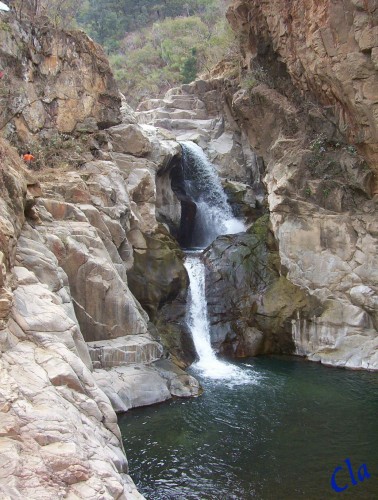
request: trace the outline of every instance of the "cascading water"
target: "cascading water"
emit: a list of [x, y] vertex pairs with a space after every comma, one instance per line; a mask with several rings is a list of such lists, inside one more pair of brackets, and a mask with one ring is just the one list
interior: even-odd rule
[[192, 237], [192, 247], [205, 248], [215, 240], [217, 236], [224, 234], [233, 234], [245, 231], [245, 225], [233, 216], [231, 208], [229, 204], [214, 166], [208, 159], [202, 149], [192, 141], [181, 142], [183, 154], [184, 176], [184, 182], [186, 194], [195, 202], [197, 208], [194, 231]]
[[241, 370], [230, 363], [218, 360], [211, 346], [209, 323], [206, 298], [205, 293], [205, 268], [202, 258], [201, 252], [188, 252], [186, 257], [185, 264], [190, 280], [189, 293], [189, 299], [186, 320], [192, 334], [193, 340], [199, 359], [193, 366], [196, 369], [200, 370], [202, 375], [214, 379], [230, 380], [233, 384], [243, 384], [252, 380], [246, 370]]
[[[197, 204], [197, 210], [192, 243], [194, 247], [204, 248], [214, 241], [216, 237], [222, 234], [232, 234], [244, 231], [246, 226], [234, 217], [214, 167], [209, 161], [200, 147], [190, 142], [182, 143], [183, 151], [184, 177], [186, 194]], [[227, 380], [235, 384], [245, 383], [251, 381], [248, 371], [240, 369], [232, 364], [219, 360], [212, 348], [205, 290], [205, 268], [202, 258], [202, 251], [187, 251], [185, 264], [190, 280], [188, 305], [186, 319], [191, 332], [199, 359], [193, 366], [205, 376], [214, 379]]]

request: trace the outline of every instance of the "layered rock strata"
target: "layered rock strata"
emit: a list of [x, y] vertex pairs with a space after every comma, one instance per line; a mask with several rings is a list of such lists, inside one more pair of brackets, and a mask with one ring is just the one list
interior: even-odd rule
[[[3, 132], [16, 143], [34, 143], [34, 155], [43, 154], [44, 139], [58, 137], [52, 168], [34, 174], [26, 170], [15, 150], [0, 140], [1, 179], [0, 248], [0, 316], [1, 376], [0, 393], [2, 465], [0, 475], [0, 492], [6, 498], [141, 498], [130, 477], [115, 412], [176, 397], [198, 395], [201, 390], [197, 381], [172, 363], [164, 342], [165, 331], [169, 329], [167, 344], [177, 346], [174, 359], [184, 367], [190, 361], [181, 359], [181, 336], [175, 300], [185, 301], [187, 282], [185, 270], [178, 256], [180, 251], [166, 228], [180, 223], [180, 202], [171, 190], [170, 181], [171, 162], [180, 155], [181, 148], [171, 135], [148, 126], [141, 127], [119, 94], [102, 50], [81, 33], [50, 32], [47, 25], [24, 26], [9, 15], [1, 24], [0, 64], [6, 69], [4, 84], [18, 92], [8, 94], [3, 112]], [[128, 276], [142, 276], [145, 256], [149, 257], [153, 293], [148, 294], [146, 311], [130, 289]], [[176, 267], [159, 289], [158, 277], [173, 261]], [[83, 148], [77, 161], [66, 161], [76, 154], [76, 149], [70, 149], [75, 140]], [[161, 330], [156, 328], [160, 312], [164, 307], [164, 319]], [[147, 281], [134, 291], [142, 300]], [[49, 157], [45, 155], [44, 167], [49, 167]]]
[[254, 63], [265, 63], [274, 51], [285, 66], [295, 86], [301, 90], [305, 99], [312, 94], [322, 105], [330, 106], [339, 128], [349, 141], [354, 144], [366, 159], [373, 170], [377, 173], [378, 157], [378, 107], [377, 98], [378, 78], [377, 74], [378, 38], [378, 10], [375, 0], [322, 0], [317, 2], [297, 0], [290, 2], [283, 0], [262, 1], [252, 0], [236, 0], [230, 8], [227, 17], [235, 31], [242, 35], [242, 50], [245, 64], [251, 68]]
[[[34, 180], [24, 181], [28, 176], [15, 153], [4, 144], [4, 153], [10, 158], [3, 167], [2, 272], [2, 350], [3, 444], [7, 465], [2, 468], [1, 486], [5, 494], [13, 498], [48, 498], [74, 494], [82, 498], [141, 498], [130, 479], [115, 414], [108, 397], [116, 411], [125, 411], [132, 407], [160, 402], [175, 396], [187, 397], [200, 394], [199, 383], [167, 360], [162, 367], [158, 362], [165, 352], [162, 346], [151, 337], [148, 315], [128, 288], [127, 272], [133, 269], [135, 248], [142, 254], [149, 251], [148, 242], [158, 225], [152, 206], [144, 213], [144, 189], [156, 191], [154, 175], [146, 188], [145, 179], [134, 167], [130, 192], [127, 183], [129, 174], [110, 161], [90, 161], [77, 172], [67, 172], [62, 180], [48, 172], [39, 187]], [[151, 302], [155, 311], [181, 291], [167, 279], [165, 291]], [[161, 262], [172, 257], [167, 248], [156, 257]], [[182, 286], [185, 293], [186, 277], [184, 273]]]
[[[1, 166], [2, 224], [1, 228], [2, 268], [2, 325], [0, 337], [1, 357], [0, 361], [1, 381], [0, 391], [1, 433], [0, 441], [1, 453], [0, 491], [3, 498], [62, 498], [66, 496], [142, 499], [127, 473], [128, 469], [115, 414], [107, 398], [97, 385], [91, 372], [92, 366], [75, 314], [68, 290], [68, 277], [58, 265], [54, 256], [39, 243], [39, 249], [29, 253], [26, 238], [17, 240], [24, 222], [24, 211], [33, 195], [27, 191], [27, 183], [24, 179], [28, 177], [14, 152], [5, 142], [1, 142], [2, 162]], [[29, 186], [37, 186], [31, 179]], [[24, 264], [34, 268], [34, 273]]]
[[[374, 113], [378, 73], [373, 63], [376, 38], [376, 8], [368, 2], [320, 2], [315, 6], [300, 2], [249, 2], [235, 2], [227, 15], [236, 29], [249, 34], [243, 45], [246, 64], [257, 83], [249, 90], [241, 90], [233, 95], [233, 109], [254, 148], [264, 158], [266, 165], [265, 183], [267, 187], [272, 226], [279, 245], [281, 263], [289, 280], [320, 301], [323, 310], [315, 311], [311, 320], [303, 318], [299, 312], [293, 322], [293, 336], [299, 353], [329, 364], [354, 368], [377, 369], [378, 341], [373, 303], [377, 294], [374, 220], [376, 216], [375, 183], [373, 173], [376, 167], [377, 123]], [[260, 133], [265, 127], [270, 131], [269, 135]], [[297, 27], [304, 24], [305, 28], [299, 32]], [[354, 145], [348, 144], [344, 138], [353, 141]], [[357, 149], [363, 154], [365, 158], [358, 156]]]

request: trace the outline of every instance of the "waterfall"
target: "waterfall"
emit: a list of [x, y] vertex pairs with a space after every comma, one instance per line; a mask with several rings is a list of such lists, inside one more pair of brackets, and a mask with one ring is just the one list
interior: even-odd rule
[[215, 240], [217, 236], [224, 234], [233, 234], [245, 231], [245, 225], [233, 216], [231, 208], [229, 204], [214, 166], [209, 160], [201, 148], [193, 142], [187, 141], [181, 143], [183, 154], [183, 164], [184, 182], [186, 194], [196, 203], [197, 208], [194, 231], [192, 237], [192, 247], [205, 248]]
[[208, 316], [207, 311], [207, 306], [205, 294], [205, 267], [200, 253], [187, 254], [185, 264], [190, 280], [190, 287], [189, 291], [190, 295], [189, 302], [189, 306], [187, 314], [187, 322], [192, 334], [193, 339], [199, 359], [197, 366], [201, 368], [212, 364], [218, 361], [211, 346]]
[[199, 370], [203, 376], [213, 379], [220, 379], [223, 381], [228, 381], [234, 384], [240, 384], [249, 383], [255, 381], [250, 371], [241, 369], [230, 363], [218, 359], [211, 346], [210, 332], [205, 291], [205, 267], [202, 258], [202, 252], [187, 252], [186, 259], [184, 264], [189, 276], [190, 281], [189, 290], [189, 297], [186, 318], [187, 323], [191, 331], [194, 343], [199, 359], [192, 367]]
[[[245, 225], [233, 216], [231, 209], [214, 166], [207, 158], [201, 148], [192, 142], [181, 142], [183, 153], [183, 168], [185, 191], [187, 196], [194, 201], [197, 207], [194, 228], [191, 237], [192, 247], [204, 249], [218, 237], [223, 234], [232, 234], [245, 231]], [[189, 276], [189, 297], [186, 316], [186, 321], [192, 334], [193, 340], [199, 360], [192, 366], [205, 376], [212, 379], [217, 379], [234, 384], [242, 384], [251, 381], [251, 375], [248, 371], [240, 369], [232, 364], [218, 359], [211, 346], [210, 329], [207, 307], [205, 288], [205, 266], [202, 259], [202, 251], [187, 251], [186, 255], [185, 266]]]
[[[183, 152], [183, 168], [185, 192], [195, 203], [197, 208], [193, 234], [191, 239], [193, 247], [203, 249], [213, 242], [221, 234], [232, 234], [245, 231], [245, 225], [234, 217], [214, 166], [208, 159], [200, 147], [191, 142], [183, 142], [182, 146]], [[192, 335], [199, 360], [192, 366], [204, 376], [213, 379], [217, 379], [227, 383], [237, 384], [250, 383], [252, 380], [250, 371], [241, 369], [232, 364], [218, 359], [211, 345], [210, 328], [205, 290], [205, 267], [202, 257], [202, 251], [186, 251], [185, 265], [190, 281], [186, 320]]]

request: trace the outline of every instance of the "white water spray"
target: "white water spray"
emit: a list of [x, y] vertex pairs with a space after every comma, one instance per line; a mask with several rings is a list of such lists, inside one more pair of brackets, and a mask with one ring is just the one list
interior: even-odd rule
[[[194, 247], [204, 248], [210, 244], [219, 236], [225, 234], [233, 234], [245, 231], [244, 223], [233, 216], [231, 209], [214, 166], [208, 159], [202, 149], [192, 142], [182, 143], [183, 153], [185, 192], [196, 203], [197, 209], [194, 232], [192, 242]], [[192, 366], [199, 370], [203, 376], [215, 380], [221, 380], [225, 383], [235, 385], [256, 382], [256, 376], [251, 370], [244, 370], [232, 364], [218, 359], [212, 348], [205, 290], [205, 269], [201, 251], [189, 251], [186, 256], [185, 265], [190, 279], [189, 292], [186, 320], [191, 332], [199, 360]]]
[[205, 268], [200, 251], [188, 253], [184, 264], [187, 270], [190, 279], [189, 294], [189, 299], [186, 320], [192, 334], [193, 340], [199, 359], [192, 367], [200, 371], [202, 375], [208, 378], [231, 382], [233, 385], [249, 383], [253, 382], [252, 375], [249, 371], [243, 370], [227, 362], [219, 360], [211, 347], [211, 343], [205, 291]]
[[234, 217], [221, 183], [214, 166], [209, 160], [201, 148], [196, 144], [189, 141], [181, 143], [183, 151], [184, 174], [185, 190], [188, 196], [196, 203], [197, 209], [192, 245], [196, 247], [204, 248], [213, 242], [219, 235], [226, 234], [235, 234], [246, 230], [244, 223]]

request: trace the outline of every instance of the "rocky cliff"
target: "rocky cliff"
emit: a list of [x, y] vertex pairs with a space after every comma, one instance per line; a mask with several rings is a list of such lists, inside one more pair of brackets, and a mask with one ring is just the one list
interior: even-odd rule
[[241, 34], [244, 63], [250, 69], [260, 63], [264, 65], [277, 61], [275, 70], [275, 80], [279, 77], [279, 66], [290, 75], [291, 80], [303, 97], [309, 99], [313, 96], [317, 101], [330, 110], [343, 136], [357, 148], [375, 172], [378, 161], [377, 99], [378, 39], [378, 9], [375, 0], [322, 0], [318, 2], [273, 0], [260, 2], [243, 0], [234, 2], [227, 16], [234, 29]]
[[1, 435], [0, 442], [2, 461], [0, 476], [0, 490], [4, 498], [61, 498], [69, 494], [80, 497], [129, 498], [141, 498], [127, 474], [127, 464], [115, 415], [108, 399], [95, 382], [90, 357], [77, 321], [69, 291], [67, 275], [58, 264], [57, 260], [44, 244], [33, 226], [37, 219], [36, 212], [29, 206], [34, 197], [41, 194], [37, 184], [32, 180], [12, 148], [1, 140], [1, 197], [2, 201], [1, 222], [1, 356], [0, 363]]
[[[266, 209], [269, 214], [265, 244], [253, 228], [249, 237], [217, 240], [205, 255], [208, 260], [208, 298], [214, 345], [221, 351], [235, 355], [286, 351], [292, 349], [310, 359], [337, 366], [374, 369], [378, 367], [376, 244], [376, 182], [377, 118], [375, 110], [377, 101], [377, 10], [374, 2], [345, 1], [301, 2], [261, 1], [235, 1], [227, 15], [241, 42], [240, 74], [224, 65], [213, 72], [213, 77], [170, 91], [163, 100], [144, 103], [140, 106], [140, 118], [170, 129], [180, 138], [194, 140], [204, 147], [217, 165], [234, 206], [242, 201], [252, 208], [251, 222]], [[249, 279], [239, 280], [243, 272]]]
[[[1, 269], [0, 286], [1, 452], [0, 492], [6, 498], [141, 498], [128, 474], [128, 468], [115, 412], [166, 400], [174, 396], [185, 397], [200, 394], [199, 383], [176, 365], [186, 366], [193, 358], [193, 349], [179, 326], [183, 320], [187, 281], [181, 250], [166, 228], [179, 225], [180, 203], [171, 190], [170, 172], [181, 153], [180, 146], [172, 137], [153, 128], [140, 126], [118, 92], [107, 62], [100, 48], [82, 33], [57, 31], [42, 19], [35, 25], [17, 22], [11, 13], [1, 17], [0, 32], [1, 39], [0, 62], [5, 74], [2, 84], [2, 134], [21, 150], [32, 145], [38, 171], [28, 170], [13, 147], [3, 138], [0, 145], [1, 176], [0, 251]], [[52, 155], [44, 154], [49, 147]]]
[[343, 366], [377, 368], [377, 313], [376, 236], [376, 178], [378, 137], [376, 108], [378, 96], [376, 54], [378, 44], [377, 33], [377, 7], [375, 2], [345, 1], [329, 2], [257, 2], [235, 2], [228, 12], [228, 17], [235, 29], [241, 32], [245, 71], [256, 79], [251, 89], [234, 93], [232, 107], [253, 147], [263, 156], [266, 167], [265, 176], [272, 226], [278, 242], [281, 263], [287, 278], [320, 302], [321, 312], [315, 310], [312, 318], [304, 320], [299, 312], [293, 324], [293, 333], [298, 352], [317, 360]]
[[20, 22], [14, 17], [3, 13], [0, 25], [0, 62], [4, 75], [1, 80], [1, 94], [2, 106], [0, 120], [0, 125], [6, 137], [18, 138], [24, 142], [32, 142], [37, 133], [47, 137], [57, 133], [70, 133], [74, 131], [93, 131], [114, 125], [121, 122], [120, 105], [121, 99], [107, 60], [100, 47], [81, 32], [67, 32], [54, 29], [45, 17], [34, 18], [32, 23], [27, 20]]
[[3, 136], [20, 148], [32, 146], [41, 170], [29, 172], [14, 148], [3, 138], [0, 144], [0, 241], [1, 455], [0, 488], [5, 498], [141, 498], [130, 479], [114, 411], [200, 393], [197, 381], [180, 370], [194, 360], [194, 349], [184, 323], [187, 281], [182, 252], [175, 238], [183, 235], [180, 223], [188, 214], [191, 206], [180, 183], [180, 139], [198, 142], [217, 165], [234, 212], [247, 218], [247, 234], [220, 237], [206, 250], [208, 303], [214, 345], [223, 355], [240, 356], [294, 351], [310, 359], [341, 367], [378, 369], [378, 322], [376, 190], [376, 33], [376, 5], [368, 1], [300, 2], [236, 0], [227, 15], [241, 37], [241, 75], [234, 71], [171, 90], [163, 99], [143, 103], [137, 116], [122, 102], [102, 50], [81, 33], [52, 31], [44, 18], [34, 26], [17, 22], [11, 14], [2, 14], [0, 25], [1, 96]]

